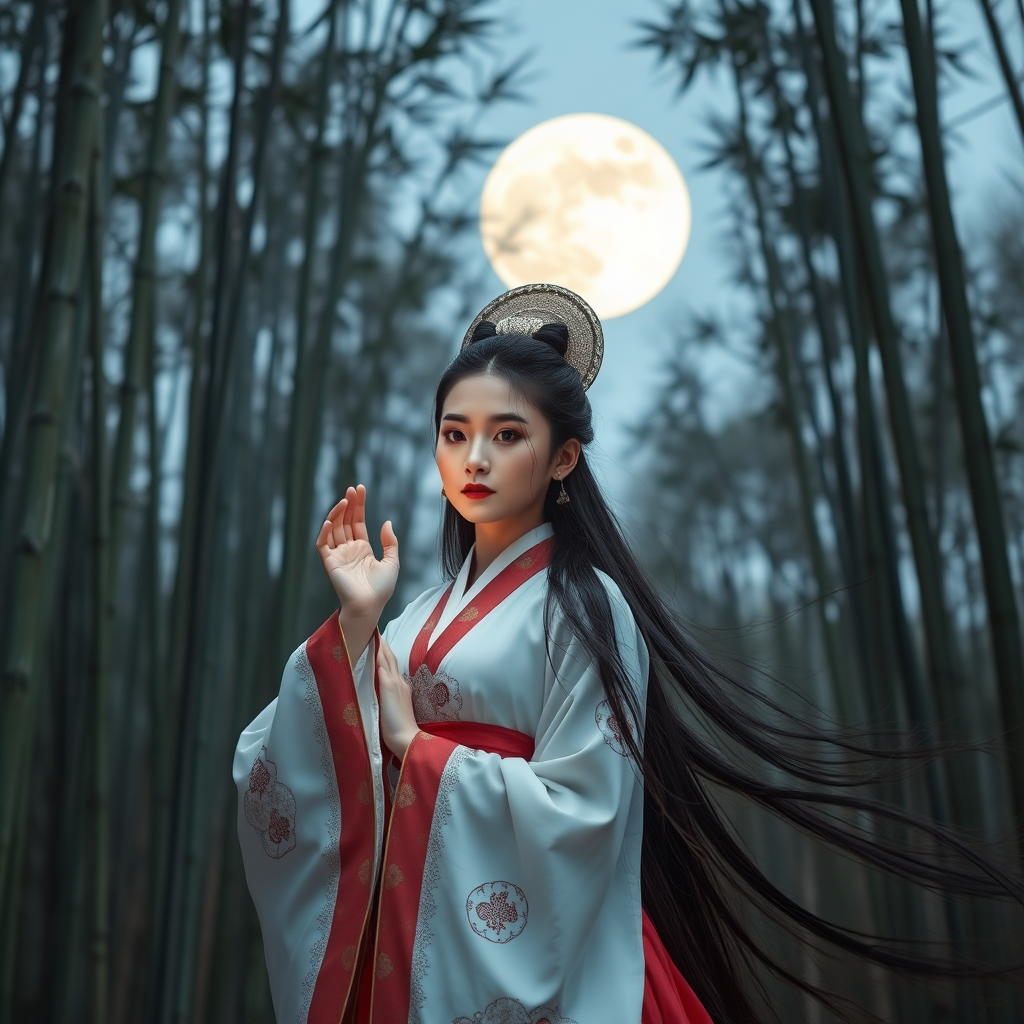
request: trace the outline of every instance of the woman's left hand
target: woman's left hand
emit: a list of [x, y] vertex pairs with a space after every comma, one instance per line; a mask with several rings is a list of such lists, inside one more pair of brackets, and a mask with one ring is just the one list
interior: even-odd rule
[[419, 730], [414, 713], [411, 688], [400, 673], [395, 655], [382, 638], [377, 656], [380, 709], [380, 729], [383, 742], [399, 760], [403, 760], [409, 745]]

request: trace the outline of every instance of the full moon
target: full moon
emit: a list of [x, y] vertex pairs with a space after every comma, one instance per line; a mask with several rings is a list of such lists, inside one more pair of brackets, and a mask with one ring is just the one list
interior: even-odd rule
[[601, 114], [573, 114], [546, 120], [523, 133], [502, 152], [489, 174], [482, 193], [480, 222], [483, 247], [497, 275], [509, 288], [532, 282], [557, 283], [580, 294], [601, 318], [618, 317], [643, 305], [659, 293], [675, 273], [687, 245], [691, 223], [690, 199], [682, 174], [664, 148], [648, 134], [627, 121]]

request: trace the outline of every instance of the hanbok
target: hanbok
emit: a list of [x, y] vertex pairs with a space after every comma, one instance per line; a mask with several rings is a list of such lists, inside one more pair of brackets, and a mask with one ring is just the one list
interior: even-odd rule
[[[556, 613], [545, 631], [544, 613], [552, 527], [546, 523], [513, 543], [470, 585], [471, 552], [455, 582], [418, 596], [383, 632], [412, 688], [419, 731], [399, 767], [380, 741], [373, 641], [352, 665], [335, 615], [291, 656], [277, 697], [240, 735], [233, 770], [240, 794], [238, 825], [247, 881], [259, 915], [278, 1024], [710, 1024], [709, 1018], [667, 955], [640, 903], [643, 786], [624, 740], [625, 730], [642, 732], [643, 722], [619, 721], [606, 700], [596, 664]], [[615, 584], [602, 575], [611, 606], [618, 652], [643, 708], [648, 675], [648, 652], [629, 608]]]

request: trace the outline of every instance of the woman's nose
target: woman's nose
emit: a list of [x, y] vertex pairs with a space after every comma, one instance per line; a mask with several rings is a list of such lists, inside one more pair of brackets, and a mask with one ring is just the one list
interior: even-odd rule
[[473, 475], [476, 471], [481, 470], [486, 471], [489, 467], [489, 461], [487, 456], [486, 441], [481, 437], [477, 437], [471, 441], [467, 454], [466, 465], [466, 470], [468, 474]]

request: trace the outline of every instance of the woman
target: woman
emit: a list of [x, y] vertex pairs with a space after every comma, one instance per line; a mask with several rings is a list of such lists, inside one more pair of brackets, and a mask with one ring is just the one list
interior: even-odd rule
[[[446, 497], [442, 562], [454, 582], [421, 595], [378, 635], [378, 619], [398, 579], [398, 542], [389, 521], [381, 530], [383, 558], [374, 558], [364, 521], [365, 489], [350, 487], [323, 525], [316, 543], [342, 609], [291, 657], [278, 699], [241, 734], [234, 772], [242, 795], [239, 826], [249, 886], [259, 911], [278, 1021], [448, 1024], [721, 1024], [759, 1019], [742, 978], [757, 963], [828, 1001], [828, 994], [786, 970], [736, 914], [735, 892], [775, 917], [848, 952], [906, 971], [961, 970], [832, 926], [787, 900], [752, 864], [719, 817], [704, 785], [708, 780], [751, 797], [797, 826], [894, 872], [955, 891], [1021, 897], [1020, 885], [1003, 874], [953, 867], [948, 857], [971, 852], [928, 823], [917, 826], [946, 850], [934, 860], [846, 827], [791, 782], [851, 782], [832, 756], [809, 753], [790, 723], [776, 727], [749, 702], [764, 699], [721, 677], [681, 633], [625, 546], [585, 459], [593, 433], [586, 391], [601, 361], [601, 326], [583, 299], [555, 286], [524, 286], [495, 299], [473, 322], [462, 351], [441, 377], [435, 403], [436, 459]], [[737, 746], [791, 775], [777, 786], [717, 749], [674, 710], [678, 696]], [[834, 803], [875, 810], [871, 801], [845, 796]]]

